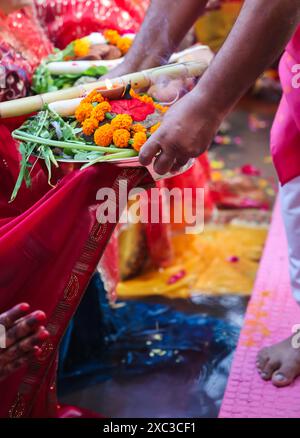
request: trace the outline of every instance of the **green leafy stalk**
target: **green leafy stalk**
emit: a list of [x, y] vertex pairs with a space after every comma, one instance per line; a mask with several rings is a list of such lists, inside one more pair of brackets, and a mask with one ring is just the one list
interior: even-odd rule
[[[38, 144], [56, 148], [75, 150], [82, 151], [95, 151], [107, 153], [116, 153], [120, 152], [120, 148], [111, 147], [91, 146], [83, 144], [78, 142], [76, 143], [59, 141], [55, 140], [45, 139], [32, 135], [26, 133], [19, 130], [15, 130], [12, 135], [16, 140], [27, 142], [33, 142], [37, 145]], [[125, 151], [132, 151], [132, 149], [122, 149]]]
[[138, 156], [137, 152], [133, 150], [128, 150], [130, 151], [126, 151], [108, 155], [101, 157], [98, 158], [86, 164], [81, 167], [81, 170], [83, 170], [97, 163], [113, 160], [120, 159], [124, 159]]

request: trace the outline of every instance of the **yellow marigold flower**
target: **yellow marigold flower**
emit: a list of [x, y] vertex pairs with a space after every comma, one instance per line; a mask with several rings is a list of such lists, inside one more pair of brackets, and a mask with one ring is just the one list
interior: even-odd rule
[[126, 114], [119, 114], [111, 121], [111, 125], [114, 130], [119, 129], [124, 129], [129, 130], [131, 127], [133, 123], [133, 120], [131, 116]]
[[137, 123], [132, 125], [131, 130], [134, 134], [135, 133], [141, 132], [146, 133], [146, 128], [141, 124]]
[[97, 129], [95, 132], [94, 136], [94, 140], [96, 145], [105, 147], [109, 146], [112, 142], [113, 138], [113, 131], [110, 124], [105, 124]]
[[147, 139], [146, 133], [142, 132], [138, 132], [134, 135], [133, 140], [133, 145], [132, 145], [134, 149], [138, 152], [141, 150], [142, 146], [146, 143]]
[[158, 130], [161, 125], [161, 124], [159, 121], [157, 124], [153, 125], [150, 129], [150, 133], [153, 134]]
[[130, 138], [130, 134], [128, 130], [124, 129], [118, 129], [114, 131], [113, 136], [113, 141], [116, 147], [122, 148], [126, 148], [128, 145]]
[[83, 100], [84, 103], [94, 103], [96, 102], [101, 103], [105, 101], [105, 100], [101, 93], [97, 90], [93, 90], [92, 92], [88, 94], [88, 96], [84, 99]]
[[83, 102], [81, 102], [79, 106], [77, 108], [75, 112], [75, 116], [76, 118], [79, 122], [83, 122], [85, 119], [90, 118], [93, 108], [92, 104]]
[[159, 104], [155, 104], [155, 108], [159, 111], [163, 113], [166, 113], [168, 111], [169, 107], [163, 106]]
[[118, 39], [117, 44], [116, 44], [119, 49], [122, 53], [123, 55], [127, 54], [132, 45], [132, 39], [127, 37], [122, 37]]
[[99, 123], [97, 119], [92, 117], [87, 119], [83, 122], [82, 127], [83, 133], [88, 136], [92, 135], [98, 127], [99, 125]]
[[90, 48], [90, 43], [88, 39], [86, 38], [81, 38], [83, 39], [78, 39], [74, 41], [74, 52], [77, 58], [78, 57], [83, 57], [88, 55]]
[[109, 43], [113, 45], [117, 45], [118, 42], [120, 38], [120, 34], [115, 30], [105, 30], [104, 33], [104, 37]]

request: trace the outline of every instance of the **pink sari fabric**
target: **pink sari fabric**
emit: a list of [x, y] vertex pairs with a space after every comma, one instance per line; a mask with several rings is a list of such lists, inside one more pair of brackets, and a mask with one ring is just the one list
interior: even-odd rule
[[[283, 91], [283, 96], [277, 112], [271, 134], [271, 149], [274, 162], [281, 184], [283, 185], [300, 175], [300, 89], [295, 87], [294, 80], [300, 84], [300, 79], [299, 75], [300, 67], [300, 27], [299, 27], [289, 45], [280, 62], [280, 75]], [[298, 64], [298, 80], [296, 81], [296, 74], [293, 70]]]
[[129, 32], [137, 32], [143, 20], [146, 11], [150, 3], [150, 0], [110, 0], [106, 1], [96, 0], [87, 0], [83, 1], [75, 0], [70, 1], [60, 0], [55, 1], [51, 0], [35, 0], [39, 17], [42, 23], [47, 30], [51, 40], [57, 47], [62, 49], [74, 39], [83, 37], [93, 32], [99, 32], [108, 28], [117, 29], [120, 33]]
[[0, 384], [1, 401], [0, 410], [0, 417], [55, 417], [58, 413], [55, 384], [57, 351], [61, 339], [70, 321], [76, 310], [114, 229], [116, 224], [99, 224], [96, 218], [96, 213], [99, 203], [96, 199], [96, 193], [102, 187], [112, 187], [117, 191], [119, 180], [127, 180], [129, 189], [139, 184], [145, 177], [148, 172], [144, 169], [121, 169], [109, 164], [103, 164], [70, 174], [57, 181], [55, 188], [50, 188], [47, 183], [47, 178], [42, 167], [36, 166], [32, 174], [32, 186], [30, 190], [23, 187], [16, 201], [12, 203], [8, 203], [17, 176], [19, 159], [15, 145], [6, 128], [0, 127], [0, 171], [1, 175], [0, 198], [0, 294], [0, 313], [20, 302], [29, 302], [33, 311], [39, 309], [45, 312], [48, 318], [46, 327], [51, 336], [42, 346], [43, 354], [31, 362], [28, 367], [19, 371]]

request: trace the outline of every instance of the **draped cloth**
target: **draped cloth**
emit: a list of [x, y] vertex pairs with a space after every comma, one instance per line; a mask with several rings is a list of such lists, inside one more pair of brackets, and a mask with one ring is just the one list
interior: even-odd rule
[[107, 1], [95, 0], [74, 0], [70, 1], [60, 0], [55, 1], [51, 0], [35, 0], [39, 18], [44, 27], [48, 32], [50, 39], [54, 42], [57, 47], [62, 49], [74, 39], [83, 37], [93, 32], [100, 32], [108, 28], [117, 29], [120, 33], [131, 32], [135, 33], [138, 31], [151, 0], [111, 0]]
[[30, 92], [31, 80], [35, 69], [40, 63], [42, 59], [53, 51], [53, 46], [38, 22], [35, 9], [31, 7], [26, 7], [10, 14], [6, 16], [0, 11], [0, 61], [1, 65], [0, 76], [0, 101], [11, 100], [24, 97]]
[[300, 92], [299, 94], [300, 81], [300, 25], [289, 43], [280, 63], [279, 72], [283, 91], [283, 95], [276, 115], [271, 134], [271, 151], [280, 182], [283, 185], [300, 176]]
[[6, 128], [2, 126], [0, 130], [0, 172], [1, 176], [0, 195], [0, 313], [22, 301], [29, 302], [33, 311], [39, 309], [46, 313], [48, 318], [46, 327], [51, 336], [42, 346], [42, 355], [30, 363], [28, 367], [17, 372], [0, 384], [1, 401], [0, 410], [0, 417], [57, 417], [56, 380], [56, 371], [57, 353], [60, 341], [71, 319], [77, 308], [116, 224], [99, 224], [95, 215], [101, 202], [96, 201], [97, 191], [104, 186], [114, 188], [118, 201], [118, 184], [120, 180], [127, 180], [129, 190], [142, 182], [148, 174], [144, 168], [119, 168], [110, 164], [102, 164], [91, 167], [83, 171], [76, 171], [56, 181], [54, 189], [48, 186], [46, 174], [42, 166], [36, 165], [32, 173], [32, 189], [22, 188], [15, 202], [8, 203], [16, 178], [19, 166], [19, 158], [15, 144]]

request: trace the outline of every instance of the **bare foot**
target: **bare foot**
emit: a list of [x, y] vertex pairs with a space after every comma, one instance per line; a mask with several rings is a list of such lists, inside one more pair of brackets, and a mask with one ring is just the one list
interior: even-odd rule
[[273, 346], [262, 349], [258, 354], [256, 364], [259, 372], [262, 378], [267, 381], [272, 380], [273, 385], [280, 387], [284, 387], [290, 385], [300, 374], [300, 348], [296, 349], [292, 347], [292, 338], [289, 338]]

